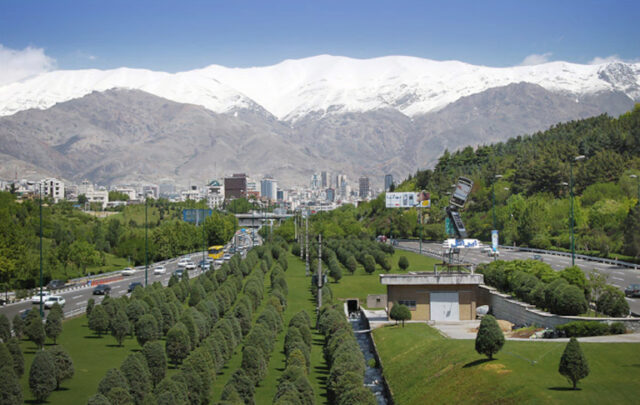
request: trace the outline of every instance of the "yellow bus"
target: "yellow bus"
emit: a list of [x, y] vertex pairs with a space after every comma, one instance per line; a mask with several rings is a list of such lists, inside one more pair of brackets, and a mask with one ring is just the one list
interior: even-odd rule
[[213, 259], [221, 259], [224, 253], [224, 246], [220, 245], [216, 245], [214, 246], [210, 246], [208, 249], [208, 256]]

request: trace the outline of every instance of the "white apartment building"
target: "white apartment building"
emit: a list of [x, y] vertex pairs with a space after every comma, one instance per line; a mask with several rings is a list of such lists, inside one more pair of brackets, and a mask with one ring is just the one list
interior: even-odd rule
[[83, 195], [87, 198], [87, 202], [92, 203], [101, 203], [102, 209], [106, 208], [109, 201], [108, 195], [108, 191], [102, 187], [97, 190], [95, 189], [93, 184], [89, 183], [89, 181], [85, 180], [78, 187], [78, 196]]
[[55, 203], [65, 198], [65, 187], [64, 182], [54, 178], [48, 178], [40, 181], [40, 186], [42, 190], [43, 196], [51, 197]]

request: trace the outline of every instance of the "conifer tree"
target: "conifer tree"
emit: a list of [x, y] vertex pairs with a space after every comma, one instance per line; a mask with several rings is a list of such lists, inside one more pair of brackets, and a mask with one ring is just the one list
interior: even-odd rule
[[489, 359], [493, 359], [493, 355], [501, 349], [505, 341], [504, 335], [495, 318], [491, 315], [485, 315], [482, 319], [475, 341], [475, 348], [478, 353], [486, 355]]
[[567, 378], [567, 379], [572, 385], [574, 390], [576, 389], [577, 383], [580, 380], [586, 377], [590, 372], [587, 360], [582, 351], [575, 337], [571, 337], [566, 347], [560, 360], [559, 369], [559, 373]]

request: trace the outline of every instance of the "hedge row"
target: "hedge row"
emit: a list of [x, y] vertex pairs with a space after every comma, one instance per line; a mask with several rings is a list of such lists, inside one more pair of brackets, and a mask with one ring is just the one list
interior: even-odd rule
[[315, 401], [313, 390], [308, 378], [310, 366], [310, 355], [312, 342], [311, 325], [311, 320], [308, 314], [304, 310], [295, 314], [289, 322], [284, 344], [284, 351], [286, 358], [286, 366], [282, 375], [279, 380], [277, 390], [274, 398], [273, 403], [277, 405], [293, 404], [314, 405]]
[[[89, 400], [89, 404], [116, 404], [132, 402], [136, 404], [204, 404], [209, 402], [213, 379], [231, 357], [235, 348], [242, 340], [241, 322], [230, 310], [242, 287], [242, 280], [257, 263], [257, 253], [250, 252], [244, 261], [237, 256], [217, 270], [208, 272], [191, 281], [185, 276], [182, 280], [172, 279], [168, 288], [164, 288], [157, 282], [150, 288], [136, 288], [131, 298], [123, 297], [116, 299], [106, 298], [102, 303], [89, 310], [89, 325], [96, 327], [96, 318], [102, 318], [101, 311], [107, 315], [108, 325], [114, 335], [124, 325], [135, 325], [134, 330], [143, 350], [127, 357], [120, 368], [109, 370], [99, 385], [97, 394]], [[170, 378], [166, 377], [167, 357], [175, 366], [182, 365], [181, 370]], [[158, 339], [166, 333], [166, 341], [164, 345]], [[258, 268], [255, 272], [264, 275]], [[141, 333], [145, 339], [141, 340]]]
[[574, 321], [556, 327], [556, 331], [561, 335], [568, 337], [578, 337], [597, 336], [618, 334], [622, 334], [626, 333], [626, 326], [621, 322], [616, 322], [609, 324], [611, 325], [602, 322], [594, 321]]
[[[271, 291], [265, 306], [245, 338], [241, 366], [231, 376], [225, 385], [221, 394], [222, 403], [235, 404], [254, 404], [254, 394], [255, 388], [265, 377], [277, 334], [282, 330], [282, 314], [286, 306], [286, 296], [289, 291], [285, 280], [280, 258], [279, 257], [270, 274]], [[278, 256], [279, 252], [267, 245], [263, 253], [263, 262], [266, 266], [269, 261], [269, 257]], [[248, 280], [245, 286], [245, 294], [248, 290], [258, 292], [258, 286]], [[254, 310], [259, 306], [261, 301], [257, 300]], [[262, 289], [263, 281], [260, 281], [260, 292]]]
[[365, 366], [364, 357], [355, 338], [352, 327], [341, 310], [330, 304], [322, 307], [319, 314], [318, 327], [319, 331], [325, 336], [324, 355], [330, 370], [327, 385], [330, 402], [339, 405], [375, 405], [376, 401], [372, 392], [363, 385]]

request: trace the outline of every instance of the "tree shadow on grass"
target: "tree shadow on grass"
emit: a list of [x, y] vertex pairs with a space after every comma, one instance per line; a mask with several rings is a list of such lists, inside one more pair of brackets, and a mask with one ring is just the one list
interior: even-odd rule
[[468, 363], [463, 366], [463, 368], [469, 368], [477, 366], [485, 363], [488, 362], [496, 360], [494, 357], [494, 359], [482, 358]]
[[557, 391], [581, 391], [581, 388], [576, 388], [575, 390], [571, 387], [564, 386], [562, 387], [549, 387], [548, 390]]
[[329, 373], [329, 368], [325, 365], [321, 365], [317, 366], [314, 366], [314, 370], [320, 375], [328, 375]]
[[86, 339], [101, 339], [105, 336], [91, 335], [87, 335], [83, 337]]
[[124, 345], [120, 346], [122, 345], [114, 344], [109, 344], [105, 345], [106, 347], [113, 348], [124, 348]]

